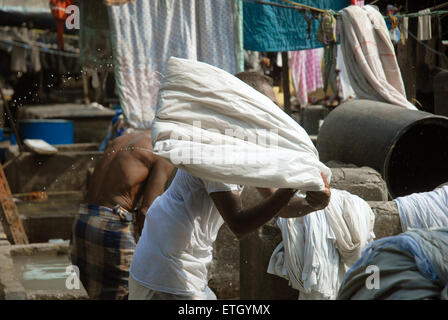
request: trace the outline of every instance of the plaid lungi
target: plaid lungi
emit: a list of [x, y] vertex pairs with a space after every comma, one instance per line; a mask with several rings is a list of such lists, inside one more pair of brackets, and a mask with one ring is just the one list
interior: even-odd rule
[[127, 299], [128, 293], [128, 286], [129, 270], [136, 244], [134, 234], [133, 215], [122, 208], [111, 209], [106, 207], [86, 204], [81, 204], [78, 216], [73, 225], [70, 247], [72, 264], [78, 267], [80, 272], [80, 279], [90, 298], [95, 299]]

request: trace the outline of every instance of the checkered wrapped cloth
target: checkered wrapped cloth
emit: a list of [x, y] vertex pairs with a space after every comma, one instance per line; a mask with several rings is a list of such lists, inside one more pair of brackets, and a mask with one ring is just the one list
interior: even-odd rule
[[80, 279], [91, 299], [127, 299], [128, 293], [128, 287], [129, 269], [136, 244], [134, 233], [133, 214], [117, 206], [113, 209], [101, 206], [80, 204], [79, 215], [73, 225], [71, 244], [71, 262], [78, 267], [80, 272]]

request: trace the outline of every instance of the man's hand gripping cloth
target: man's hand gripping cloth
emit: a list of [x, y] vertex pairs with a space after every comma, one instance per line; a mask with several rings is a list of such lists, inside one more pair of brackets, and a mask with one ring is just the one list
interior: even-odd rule
[[398, 209], [403, 232], [413, 228], [422, 229], [430, 229], [435, 228], [448, 227], [448, 185], [437, 188], [433, 191], [429, 192], [417, 193], [395, 199]]
[[407, 101], [403, 82], [392, 42], [391, 42], [388, 30], [383, 17], [374, 7], [368, 5], [363, 7], [354, 6], [350, 6], [342, 10], [342, 24], [341, 47], [351, 85], [357, 96], [361, 99], [366, 99], [386, 102], [414, 110], [417, 108]]
[[267, 97], [229, 73], [205, 63], [171, 57], [159, 92], [156, 116], [152, 126], [152, 136], [155, 153], [169, 160], [176, 166], [199, 178], [227, 183], [260, 187], [295, 188], [305, 191], [318, 191], [324, 189], [321, 173], [322, 171], [330, 182], [331, 171], [319, 161], [318, 153], [305, 130]]
[[330, 203], [327, 208], [309, 214], [301, 218], [278, 218], [277, 223], [281, 230], [283, 240], [273, 252], [267, 272], [287, 279], [293, 288], [300, 291], [299, 299], [335, 299], [340, 285], [348, 268], [361, 256], [362, 249], [375, 237], [373, 231], [375, 217], [369, 205], [362, 199], [345, 191], [333, 189]]

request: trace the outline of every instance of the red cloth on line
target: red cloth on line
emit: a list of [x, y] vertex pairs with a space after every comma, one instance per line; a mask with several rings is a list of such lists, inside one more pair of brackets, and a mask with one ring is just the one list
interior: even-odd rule
[[58, 43], [60, 49], [63, 50], [63, 43], [64, 23], [65, 21], [68, 16], [66, 12], [66, 8], [69, 6], [74, 4], [74, 0], [50, 0], [49, 3], [52, 14], [57, 23]]

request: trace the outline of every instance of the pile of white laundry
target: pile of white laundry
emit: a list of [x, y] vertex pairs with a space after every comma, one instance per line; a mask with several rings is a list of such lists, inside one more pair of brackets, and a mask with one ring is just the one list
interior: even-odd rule
[[428, 192], [416, 193], [406, 196], [398, 198], [394, 200], [397, 204], [403, 233], [413, 228], [418, 229], [428, 229], [448, 227], [448, 185], [445, 186], [437, 188], [433, 191]]
[[226, 71], [201, 62], [171, 57], [160, 89], [156, 115], [152, 125], [152, 136], [155, 153], [169, 160], [176, 166], [199, 178], [227, 183], [259, 187], [294, 188], [304, 191], [317, 191], [325, 189], [321, 174], [325, 173], [328, 183], [331, 178], [331, 170], [319, 161], [318, 152], [304, 129], [295, 121], [264, 95]]
[[300, 218], [278, 218], [277, 223], [281, 230], [283, 240], [277, 247], [272, 254], [268, 269], [269, 273], [288, 279], [292, 288], [300, 291], [299, 300], [332, 300], [336, 298], [339, 287], [347, 270], [360, 258], [363, 248], [376, 237], [373, 232], [375, 216], [367, 202], [357, 196], [341, 190], [332, 189], [330, 204], [325, 209], [314, 212]]

